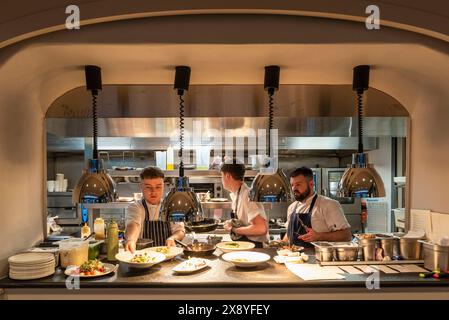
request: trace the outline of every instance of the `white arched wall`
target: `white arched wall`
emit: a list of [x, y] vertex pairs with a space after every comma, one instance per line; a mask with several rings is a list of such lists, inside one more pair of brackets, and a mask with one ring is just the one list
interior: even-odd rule
[[[449, 156], [449, 117], [447, 81], [449, 73], [449, 62], [446, 43], [429, 41], [421, 36], [412, 41], [413, 35], [403, 34], [398, 45], [393, 43], [391, 35], [397, 33], [392, 29], [373, 36], [375, 41], [366, 41], [356, 24], [340, 23], [326, 19], [269, 17], [254, 18], [252, 30], [239, 31], [239, 24], [248, 23], [248, 17], [234, 17], [231, 26], [227, 25], [227, 17], [214, 17], [201, 23], [198, 17], [182, 17], [182, 31], [167, 35], [163, 42], [154, 40], [159, 34], [140, 34], [132, 29], [151, 24], [169, 26], [165, 20], [141, 20], [134, 23], [116, 23], [98, 28], [85, 29], [74, 36], [66, 31], [0, 50], [0, 191], [0, 202], [2, 206], [0, 213], [0, 275], [6, 272], [6, 257], [33, 244], [43, 236], [43, 222], [45, 206], [45, 149], [44, 114], [51, 102], [66, 91], [84, 84], [83, 64], [97, 64], [103, 67], [103, 83], [171, 83], [173, 78], [173, 65], [186, 64], [192, 66], [192, 83], [204, 84], [225, 83], [260, 83], [264, 64], [280, 64], [282, 68], [281, 83], [336, 84], [350, 83], [352, 79], [352, 66], [359, 64], [373, 64], [371, 86], [392, 95], [408, 109], [411, 119], [409, 180], [410, 206], [416, 208], [430, 208], [437, 211], [448, 212], [446, 182], [449, 178], [448, 162]], [[115, 44], [123, 31], [133, 39], [128, 44], [125, 38]], [[208, 40], [219, 37], [217, 43], [200, 43], [201, 36]], [[221, 26], [223, 30], [218, 34], [206, 32]], [[185, 35], [196, 37], [191, 45]], [[297, 30], [308, 30], [307, 34], [297, 35]], [[268, 22], [272, 34], [264, 32]], [[253, 39], [261, 39], [260, 34], [264, 35], [265, 42]], [[328, 40], [329, 34], [333, 34], [333, 41]], [[282, 42], [277, 36], [282, 33]]]

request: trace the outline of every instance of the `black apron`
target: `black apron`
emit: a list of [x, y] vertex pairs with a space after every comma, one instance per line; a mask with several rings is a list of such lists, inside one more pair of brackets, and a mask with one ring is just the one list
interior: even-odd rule
[[[233, 241], [243, 241], [250, 242], [255, 244], [255, 248], [263, 248], [263, 243], [261, 242], [250, 240], [247, 236], [243, 235], [238, 235], [234, 233], [231, 230], [230, 236]], [[236, 219], [239, 217], [237, 216], [240, 193], [242, 185], [240, 185], [240, 186], [237, 193], [235, 210], [234, 211], [234, 207], [231, 212], [231, 219]]]
[[171, 235], [171, 231], [170, 222], [163, 221], [157, 220], [150, 220], [149, 211], [145, 199], [142, 199], [142, 204], [145, 210], [145, 219], [143, 225], [143, 239], [151, 239], [154, 241], [152, 246], [165, 246], [167, 237], [168, 239]]
[[303, 227], [305, 226], [308, 228], [312, 228], [311, 222], [312, 214], [313, 209], [318, 196], [316, 193], [313, 198], [310, 206], [308, 212], [302, 213], [298, 213], [296, 212], [300, 202], [297, 203], [290, 217], [290, 219], [287, 232], [290, 245], [294, 245], [308, 247], [313, 245], [302, 240], [298, 239], [298, 237], [307, 233], [307, 230]]

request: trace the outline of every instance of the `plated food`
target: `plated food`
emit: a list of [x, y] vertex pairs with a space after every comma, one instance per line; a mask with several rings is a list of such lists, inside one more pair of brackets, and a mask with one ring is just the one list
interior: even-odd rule
[[144, 252], [154, 252], [161, 253], [165, 255], [167, 260], [168, 260], [172, 259], [178, 255], [183, 253], [183, 249], [178, 247], [170, 247], [164, 246], [161, 246], [157, 247], [153, 247], [142, 250]]
[[278, 256], [273, 257], [276, 263], [282, 264], [287, 262], [292, 263], [305, 263], [309, 260], [309, 256], [303, 252], [299, 253], [300, 252], [293, 252], [286, 250], [282, 250], [278, 251]]
[[251, 242], [241, 241], [230, 241], [226, 242], [221, 242], [217, 244], [217, 247], [225, 253], [230, 252], [237, 251], [250, 250], [254, 248], [255, 244]]
[[135, 263], [139, 263], [139, 264], [143, 263], [147, 263], [154, 262], [156, 259], [156, 257], [148, 254], [145, 252], [143, 253], [135, 254], [130, 260], [130, 262]]
[[270, 260], [271, 258], [270, 256], [264, 253], [257, 252], [243, 251], [237, 252], [231, 252], [227, 253], [222, 256], [223, 260], [230, 262], [239, 267], [255, 267], [264, 263]]
[[166, 256], [163, 253], [157, 252], [146, 251], [149, 249], [137, 251], [134, 254], [128, 251], [119, 252], [115, 257], [123, 264], [133, 268], [148, 268], [165, 260]]
[[376, 234], [372, 233], [366, 233], [364, 234], [358, 234], [354, 235], [357, 236], [355, 237], [361, 240], [368, 239], [374, 239], [376, 238]]
[[278, 249], [279, 250], [289, 250], [295, 252], [299, 252], [305, 249], [303, 248], [305, 247], [295, 245], [291, 245], [291, 247], [288, 242], [281, 241], [277, 240], [274, 240], [269, 242], [269, 247]]
[[84, 278], [97, 277], [106, 275], [111, 273], [116, 270], [116, 266], [111, 264], [103, 263], [95, 258], [94, 260], [90, 260], [85, 262], [79, 266], [68, 266], [65, 271], [65, 274], [69, 276], [78, 276]]
[[190, 273], [198, 271], [205, 268], [209, 265], [210, 261], [210, 260], [205, 259], [201, 258], [191, 258], [174, 267], [172, 270], [177, 273]]

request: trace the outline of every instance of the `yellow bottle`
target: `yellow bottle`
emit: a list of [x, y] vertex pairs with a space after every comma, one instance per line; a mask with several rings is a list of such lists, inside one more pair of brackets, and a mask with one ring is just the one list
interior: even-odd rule
[[167, 150], [166, 156], [167, 162], [167, 170], [169, 171], [174, 170], [174, 151], [172, 147], [168, 147]]
[[97, 218], [96, 220], [95, 218], [94, 227], [95, 239], [97, 240], [101, 240], [105, 239], [105, 227], [104, 220], [101, 218]]
[[111, 219], [108, 225], [107, 236], [107, 259], [110, 261], [116, 261], [115, 257], [119, 250], [118, 237], [118, 227], [117, 223], [113, 220]]
[[83, 227], [81, 229], [81, 238], [83, 238], [87, 237], [91, 234], [91, 230], [89, 226], [88, 226], [86, 222]]

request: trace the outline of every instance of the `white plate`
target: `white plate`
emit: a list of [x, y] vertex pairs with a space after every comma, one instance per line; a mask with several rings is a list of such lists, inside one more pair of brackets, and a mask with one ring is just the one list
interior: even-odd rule
[[257, 252], [243, 251], [238, 252], [233, 252], [227, 253], [222, 256], [223, 260], [230, 262], [239, 267], [254, 267], [264, 263], [270, 260], [271, 258], [270, 256], [264, 253]]
[[[206, 259], [198, 258], [192, 258], [190, 259], [185, 261], [179, 264], [172, 269], [174, 272], [179, 273], [190, 273], [195, 272], [201, 270], [205, 268], [210, 265], [210, 260]], [[202, 264], [200, 266], [196, 265], [198, 264]]]
[[68, 266], [65, 271], [65, 275], [70, 276], [78, 276], [81, 278], [90, 278], [99, 277], [115, 272], [118, 266], [111, 264], [107, 263], [103, 263], [104, 269], [105, 267], [105, 272], [93, 275], [80, 275], [78, 274], [79, 268], [78, 266]]
[[301, 253], [299, 252], [294, 252], [288, 249], [281, 249], [283, 250], [278, 250], [277, 253], [280, 256], [293, 257], [297, 257], [301, 255]]
[[289, 256], [277, 255], [279, 256], [274, 256], [273, 259], [276, 263], [280, 264], [289, 263], [305, 263], [302, 258], [301, 256]]
[[[239, 251], [250, 250], [254, 248], [255, 244], [251, 242], [241, 241], [229, 241], [225, 242], [221, 242], [216, 245], [217, 247], [225, 253], [230, 252]], [[230, 245], [232, 244], [237, 244], [235, 245]]]
[[[166, 259], [166, 257], [164, 254], [156, 252], [146, 252], [142, 250], [137, 250], [134, 254], [128, 251], [119, 252], [115, 257], [118, 260], [123, 264], [133, 268], [149, 268], [156, 264], [160, 263]], [[130, 262], [131, 259], [137, 254], [145, 254], [145, 253], [153, 259], [150, 262], [146, 263], [140, 263]]]
[[34, 264], [15, 264], [11, 263], [9, 264], [10, 268], [27, 269], [35, 269], [48, 267], [55, 266], [55, 262], [54, 260], [46, 263]]
[[134, 201], [134, 197], [120, 197], [116, 200], [119, 202], [130, 202]]
[[[160, 247], [155, 247], [147, 248], [140, 251], [147, 252], [158, 252], [163, 253], [166, 257], [167, 261], [168, 260], [172, 259], [178, 255], [183, 253], [183, 249], [178, 247], [174, 247], [158, 246]], [[157, 250], [166, 249], [164, 248], [169, 248], [168, 254]]]
[[208, 201], [211, 202], [228, 202], [231, 201], [226, 198], [212, 198]]
[[9, 277], [12, 279], [17, 280], [29, 280], [43, 278], [47, 277], [54, 274], [55, 273], [55, 269], [53, 268], [54, 269], [50, 269], [45, 272], [36, 273], [32, 274], [25, 274], [19, 273], [19, 274], [12, 272], [9, 273]]
[[26, 253], [22, 253], [12, 256], [8, 258], [8, 262], [11, 264], [20, 265], [35, 265], [44, 264], [54, 260], [54, 255], [50, 253], [38, 253], [28, 252]]

